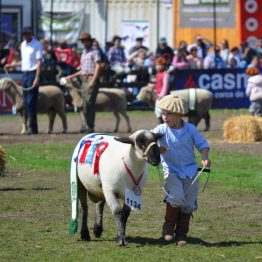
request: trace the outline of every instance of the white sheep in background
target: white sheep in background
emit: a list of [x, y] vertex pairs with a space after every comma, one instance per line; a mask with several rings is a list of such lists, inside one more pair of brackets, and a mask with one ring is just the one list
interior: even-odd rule
[[[115, 128], [114, 128], [113, 132], [118, 132], [119, 128], [120, 120], [120, 115], [122, 115], [126, 121], [127, 127], [127, 132], [131, 132], [132, 128], [130, 122], [129, 116], [127, 115], [126, 108], [127, 104], [126, 99], [126, 95], [124, 91], [120, 89], [116, 88], [99, 88], [99, 90], [96, 101], [96, 112], [113, 112], [116, 120]], [[80, 131], [82, 130], [86, 130], [87, 126], [84, 115], [83, 111], [83, 107], [82, 92], [81, 90], [74, 81], [68, 78], [60, 78], [60, 84], [68, 87], [70, 94], [72, 98], [72, 103], [74, 106], [80, 113], [82, 123]]]
[[[196, 88], [195, 91], [195, 100], [196, 98], [195, 105], [195, 109], [192, 113], [190, 109], [188, 113], [186, 116], [188, 117], [188, 121], [196, 126], [198, 125], [202, 118], [205, 120], [205, 127], [204, 131], [208, 131], [210, 128], [210, 117], [209, 110], [211, 109], [213, 97], [213, 93], [205, 89]], [[142, 88], [141, 87], [140, 91], [137, 96], [137, 99], [146, 103], [151, 107], [154, 108], [155, 106], [155, 102], [156, 98], [155, 89], [150, 86], [146, 86]], [[190, 97], [189, 89], [184, 89], [180, 90], [176, 90], [169, 92], [180, 97], [184, 99], [189, 105]]]
[[[158, 135], [145, 130], [138, 130], [129, 137], [121, 138], [115, 138], [111, 136], [99, 134], [94, 134], [88, 135], [81, 139], [75, 149], [72, 157], [70, 174], [71, 188], [71, 199], [75, 200], [72, 204], [72, 218], [70, 228], [70, 233], [76, 233], [77, 229], [77, 203], [76, 192], [78, 192], [78, 197], [80, 201], [83, 213], [82, 217], [81, 238], [89, 242], [90, 238], [87, 222], [88, 214], [87, 194], [92, 201], [96, 203], [96, 218], [93, 232], [96, 237], [100, 237], [103, 230], [103, 208], [106, 201], [117, 222], [117, 240], [120, 245], [127, 245], [125, 231], [126, 224], [130, 211], [130, 207], [124, 203], [122, 208], [117, 199], [125, 199], [125, 190], [130, 189], [133, 193], [134, 189], [139, 196], [139, 193], [146, 183], [147, 179], [147, 162], [155, 166], [160, 164], [160, 149], [156, 143]], [[109, 143], [106, 149], [101, 155], [99, 165], [99, 173], [94, 175], [94, 164], [79, 163], [79, 159], [84, 150], [84, 143], [90, 139], [97, 141], [101, 138]], [[78, 188], [74, 187], [78, 183]]]
[[[49, 118], [49, 122], [48, 133], [52, 133], [56, 114], [60, 116], [63, 126], [63, 133], [67, 133], [67, 120], [65, 112], [65, 106], [64, 95], [62, 91], [59, 87], [51, 85], [46, 86], [40, 86], [39, 89], [37, 111], [39, 113], [47, 113]], [[0, 81], [0, 89], [6, 93], [10, 100], [13, 106], [16, 106], [16, 111], [21, 115], [23, 123], [21, 134], [25, 134], [27, 130], [27, 119], [28, 117], [25, 111], [23, 100], [23, 90], [22, 86], [18, 85], [10, 78], [2, 78]]]

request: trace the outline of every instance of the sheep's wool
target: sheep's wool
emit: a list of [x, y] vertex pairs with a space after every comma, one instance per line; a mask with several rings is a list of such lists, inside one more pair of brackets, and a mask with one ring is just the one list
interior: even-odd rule
[[176, 95], [171, 94], [164, 97], [159, 101], [158, 106], [160, 109], [165, 110], [169, 112], [174, 113], [185, 115], [188, 111], [188, 107], [187, 103], [183, 99]]

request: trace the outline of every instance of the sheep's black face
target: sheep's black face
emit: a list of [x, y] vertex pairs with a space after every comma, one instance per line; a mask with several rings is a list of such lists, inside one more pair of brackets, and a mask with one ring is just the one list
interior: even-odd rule
[[160, 152], [159, 148], [157, 144], [157, 140], [158, 136], [148, 131], [143, 131], [136, 136], [136, 145], [142, 153], [146, 159], [146, 161], [154, 166], [156, 166], [160, 164]]

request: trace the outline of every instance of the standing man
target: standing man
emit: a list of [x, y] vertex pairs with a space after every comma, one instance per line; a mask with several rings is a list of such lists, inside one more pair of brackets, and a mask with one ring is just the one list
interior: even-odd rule
[[22, 35], [24, 40], [21, 45], [21, 60], [11, 65], [6, 65], [7, 69], [14, 67], [21, 66], [23, 74], [22, 83], [23, 89], [23, 98], [26, 114], [28, 118], [27, 129], [27, 134], [38, 134], [37, 113], [37, 108], [38, 96], [40, 81], [41, 62], [42, 58], [42, 46], [40, 42], [33, 37], [33, 33], [31, 27], [26, 27], [22, 29]]
[[82, 89], [84, 90], [83, 95], [83, 108], [86, 121], [88, 128], [84, 130], [81, 129], [80, 132], [87, 133], [93, 133], [95, 124], [95, 105], [96, 99], [98, 92], [98, 80], [100, 75], [101, 61], [101, 57], [100, 53], [98, 49], [92, 47], [93, 41], [89, 33], [84, 33], [80, 36], [79, 40], [83, 43], [84, 47], [83, 54], [82, 52], [80, 63], [81, 70], [67, 77], [71, 79], [80, 76], [82, 79]]

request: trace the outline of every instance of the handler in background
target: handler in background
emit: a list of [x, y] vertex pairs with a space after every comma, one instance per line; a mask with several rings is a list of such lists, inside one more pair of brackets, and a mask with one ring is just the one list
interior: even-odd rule
[[68, 76], [71, 79], [75, 77], [81, 76], [82, 80], [82, 89], [86, 91], [83, 92], [83, 107], [86, 123], [89, 129], [83, 130], [81, 128], [80, 132], [87, 133], [93, 133], [95, 124], [95, 104], [98, 92], [98, 80], [100, 76], [101, 62], [101, 57], [100, 53], [98, 49], [92, 47], [93, 41], [89, 33], [85, 33], [80, 36], [79, 41], [80, 39], [84, 46], [83, 52], [81, 56], [80, 67], [80, 71]]
[[14, 64], [4, 66], [8, 69], [14, 67], [21, 66], [23, 74], [22, 83], [23, 89], [23, 97], [25, 108], [26, 113], [28, 117], [27, 130], [27, 134], [38, 134], [37, 111], [38, 94], [39, 90], [40, 80], [41, 65], [42, 55], [42, 46], [40, 42], [33, 37], [33, 33], [31, 27], [26, 27], [22, 29], [23, 40], [21, 46], [21, 60]]
[[210, 167], [211, 163], [208, 157], [209, 146], [206, 140], [197, 129], [194, 125], [184, 122], [182, 118], [187, 112], [187, 105], [185, 101], [177, 96], [173, 95], [167, 95], [159, 101], [158, 106], [162, 111], [163, 124], [161, 124], [150, 131], [163, 135], [159, 140], [161, 150], [161, 161], [163, 166], [164, 178], [164, 201], [166, 204], [166, 211], [162, 234], [164, 240], [169, 242], [175, 240], [176, 244], [181, 246], [187, 244], [187, 234], [189, 230], [189, 223], [192, 212], [197, 210], [198, 183], [197, 179], [192, 185], [192, 182], [196, 176], [198, 167], [194, 153], [195, 146], [201, 154], [203, 166]]

